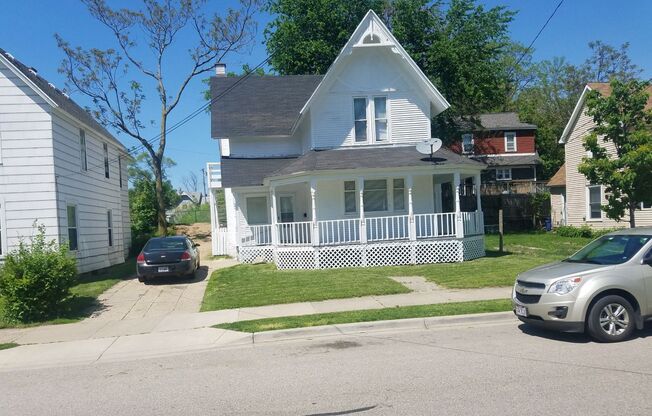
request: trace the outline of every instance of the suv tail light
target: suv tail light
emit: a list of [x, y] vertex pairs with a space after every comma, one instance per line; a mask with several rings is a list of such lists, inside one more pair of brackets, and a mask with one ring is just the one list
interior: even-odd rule
[[142, 252], [138, 255], [137, 259], [137, 263], [145, 263], [145, 257], [143, 252]]
[[180, 260], [183, 261], [187, 261], [191, 260], [191, 256], [189, 252], [188, 251], [184, 251], [181, 256]]

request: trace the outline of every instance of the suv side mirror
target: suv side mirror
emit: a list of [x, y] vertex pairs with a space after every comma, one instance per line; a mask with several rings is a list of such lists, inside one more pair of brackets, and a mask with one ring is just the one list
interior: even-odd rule
[[645, 254], [645, 255], [641, 261], [641, 264], [646, 265], [651, 265], [652, 267], [652, 250]]

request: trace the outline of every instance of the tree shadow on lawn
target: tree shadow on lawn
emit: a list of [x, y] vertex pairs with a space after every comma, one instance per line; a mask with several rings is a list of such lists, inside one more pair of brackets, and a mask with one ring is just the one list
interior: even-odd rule
[[507, 251], [499, 252], [501, 251], [495, 250], [485, 250], [485, 257], [490, 258], [496, 258], [515, 255], [514, 254], [514, 253]]

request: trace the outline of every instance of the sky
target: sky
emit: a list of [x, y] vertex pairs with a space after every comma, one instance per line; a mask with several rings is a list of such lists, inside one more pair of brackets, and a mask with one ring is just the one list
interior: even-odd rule
[[[614, 45], [630, 42], [630, 55], [635, 63], [643, 69], [643, 77], [652, 79], [652, 31], [649, 26], [649, 17], [652, 13], [652, 0], [627, 0], [619, 2], [608, 0], [565, 0], [558, 11], [534, 45], [533, 59], [537, 61], [557, 57], [565, 57], [570, 63], [579, 64], [589, 55], [588, 41], [599, 40]], [[114, 47], [110, 33], [90, 17], [84, 5], [77, 0], [2, 0], [2, 12], [0, 16], [0, 46], [27, 65], [36, 68], [40, 75], [61, 89], [65, 88], [65, 77], [57, 71], [64, 54], [58, 49], [54, 36], [56, 32], [74, 46], [105, 48]], [[184, 177], [193, 171], [201, 178], [201, 170], [208, 162], [219, 161], [218, 145], [210, 136], [210, 116], [203, 113], [169, 135], [166, 154], [177, 163], [167, 174], [176, 188], [182, 187]], [[559, 2], [557, 0], [478, 0], [487, 7], [502, 6], [518, 12], [510, 27], [512, 39], [528, 45]], [[239, 54], [229, 55], [225, 60], [228, 70], [238, 71], [246, 63], [253, 67], [267, 58], [263, 40], [263, 29], [270, 19], [269, 15], [258, 13], [257, 18], [259, 27], [254, 42]], [[170, 116], [169, 124], [182, 119], [205, 103], [202, 93], [206, 86], [196, 77], [185, 92], [180, 104]], [[182, 42], [193, 40], [188, 34], [182, 34], [180, 48], [173, 50], [167, 66], [167, 75], [171, 81], [178, 81], [187, 72], [186, 47]], [[237, 5], [237, 0], [210, 0], [206, 8], [211, 12], [220, 12]], [[157, 120], [159, 105], [154, 94], [149, 94], [151, 99], [143, 111], [145, 120]], [[90, 105], [88, 98], [71, 90], [71, 97], [83, 106]], [[124, 135], [115, 134], [128, 148], [138, 144], [135, 140]], [[129, 0], [108, 0], [109, 4], [119, 7], [129, 5]], [[147, 137], [154, 137], [158, 131], [156, 126], [146, 129]]]

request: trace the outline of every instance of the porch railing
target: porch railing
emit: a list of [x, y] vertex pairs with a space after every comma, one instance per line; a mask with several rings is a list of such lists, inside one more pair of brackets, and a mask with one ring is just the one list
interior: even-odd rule
[[[366, 237], [366, 241], [370, 242], [436, 238], [445, 237], [458, 237], [458, 226], [465, 236], [480, 235], [484, 233], [484, 221], [482, 212], [461, 212], [459, 218], [455, 212], [441, 213], [417, 214], [413, 215], [414, 227], [411, 232], [410, 215], [378, 217], [366, 217], [363, 228], [359, 218], [355, 218], [317, 221], [316, 229], [311, 221], [280, 223], [276, 224], [276, 241], [278, 245], [297, 246], [354, 244], [363, 242], [362, 236]], [[240, 234], [241, 246], [268, 245], [273, 244], [272, 231], [272, 224], [248, 226], [244, 227]]]
[[416, 239], [456, 236], [456, 225], [455, 212], [443, 213], [419, 214], [414, 215], [416, 232]]
[[265, 224], [263, 225], [252, 225], [243, 227], [241, 233], [240, 237], [240, 241], [242, 246], [247, 246], [272, 245], [272, 226], [269, 224]]
[[400, 216], [372, 217], [365, 220], [366, 226], [367, 241], [380, 241], [408, 239], [409, 237], [409, 215], [402, 215]]
[[312, 222], [288, 222], [286, 223], [277, 223], [278, 239], [280, 245], [312, 245]]
[[464, 233], [465, 236], [477, 235], [484, 234], [484, 220], [482, 212], [462, 212], [462, 218]]
[[360, 242], [360, 221], [358, 217], [354, 219], [340, 219], [334, 220], [318, 221], [319, 239], [319, 243], [322, 245], [332, 245], [356, 243]]

